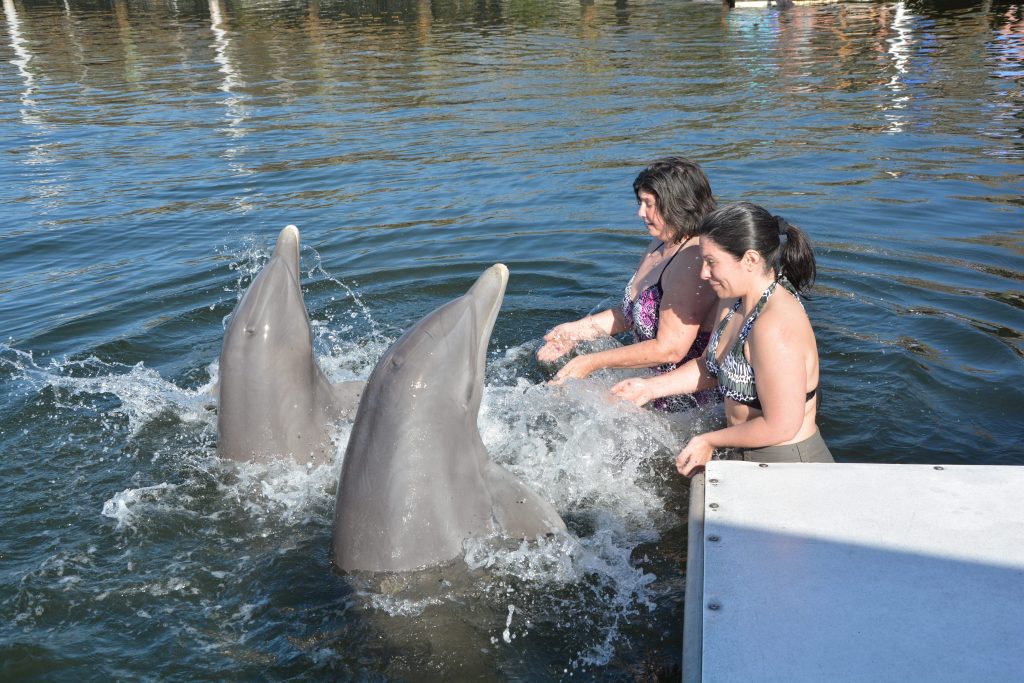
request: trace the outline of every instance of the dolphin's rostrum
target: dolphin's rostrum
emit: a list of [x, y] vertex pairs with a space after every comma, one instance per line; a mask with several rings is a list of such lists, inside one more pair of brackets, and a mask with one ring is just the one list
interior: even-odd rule
[[499, 263], [486, 270], [466, 294], [436, 309], [407, 331], [379, 361], [364, 389], [346, 451], [337, 493], [331, 561], [341, 571], [408, 571], [439, 564], [461, 556], [465, 539], [498, 533], [530, 539], [567, 529], [553, 507], [489, 457], [476, 424], [482, 396], [487, 348], [508, 280], [508, 269]]

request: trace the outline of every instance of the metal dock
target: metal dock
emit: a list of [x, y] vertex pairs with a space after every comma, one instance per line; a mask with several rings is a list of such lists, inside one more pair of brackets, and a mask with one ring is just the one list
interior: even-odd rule
[[820, 682], [825, 681], [987, 681], [1024, 682], [1024, 467], [849, 464], [762, 464], [715, 460], [691, 482], [683, 657], [683, 682], [752, 681]]

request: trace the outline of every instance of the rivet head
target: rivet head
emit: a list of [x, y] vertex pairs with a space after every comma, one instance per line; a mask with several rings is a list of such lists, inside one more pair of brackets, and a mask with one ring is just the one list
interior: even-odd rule
[[716, 535], [712, 535], [708, 537], [708, 541], [713, 542], [718, 542], [720, 539], [720, 537]]
[[709, 479], [709, 483], [714, 484], [718, 484], [719, 482], [720, 481], [716, 478], [711, 478], [713, 479]]
[[714, 611], [718, 611], [720, 608], [720, 604], [717, 602], [712, 601], [714, 602], [709, 602], [707, 606], [709, 610]]
[[719, 505], [716, 503], [710, 503], [709, 506], [710, 509], [718, 509]]
[[768, 464], [764, 463], [759, 463], [759, 467], [762, 468], [767, 468], [768, 466]]
[[944, 470], [944, 467], [940, 466], [934, 466], [934, 469], [937, 470]]

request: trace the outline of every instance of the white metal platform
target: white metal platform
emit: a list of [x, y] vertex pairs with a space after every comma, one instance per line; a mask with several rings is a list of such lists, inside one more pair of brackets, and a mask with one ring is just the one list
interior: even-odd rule
[[683, 681], [814, 681], [928, 681], [1024, 681], [1024, 467], [845, 464], [772, 464], [714, 461], [691, 484]]

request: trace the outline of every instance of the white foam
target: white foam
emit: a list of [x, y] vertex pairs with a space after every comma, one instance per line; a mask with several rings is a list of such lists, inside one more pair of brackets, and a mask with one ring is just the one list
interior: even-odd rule
[[512, 620], [515, 610], [514, 605], [508, 605], [508, 615], [506, 621], [506, 626], [502, 635], [503, 641], [510, 644], [514, 636], [511, 633], [511, 628]]
[[495, 577], [514, 577], [530, 583], [547, 585], [570, 584], [580, 579], [581, 574], [577, 560], [583, 551], [583, 547], [575, 536], [571, 535], [520, 541], [511, 546], [499, 542], [498, 538], [471, 538], [464, 543], [464, 560], [469, 570], [488, 569]]
[[[655, 609], [655, 577], [634, 562], [632, 555], [638, 544], [656, 541], [666, 505], [664, 480], [673, 472], [670, 461], [694, 426], [684, 417], [667, 418], [656, 411], [641, 410], [611, 397], [608, 390], [617, 377], [609, 372], [594, 379], [567, 382], [564, 386], [534, 385], [518, 377], [512, 386], [490, 386], [486, 389], [479, 422], [482, 436], [493, 458], [554, 504], [576, 533], [568, 538], [552, 538], [510, 547], [483, 539], [467, 542], [465, 560], [470, 569], [486, 568], [499, 583], [516, 577], [535, 588], [534, 603], [544, 603], [545, 588], [572, 586], [580, 602], [567, 609], [584, 622], [601, 624], [597, 641], [582, 644], [575, 666], [602, 666], [613, 658], [622, 625]], [[522, 346], [510, 351], [510, 366], [522, 361]], [[548, 607], [565, 611], [564, 605]]]
[[227, 498], [236, 502], [253, 519], [262, 524], [330, 524], [333, 513], [333, 493], [339, 473], [337, 453], [334, 461], [323, 465], [309, 466], [299, 464], [289, 458], [263, 463], [238, 463], [233, 466], [236, 478], [222, 486], [223, 493]]
[[370, 604], [373, 608], [393, 617], [418, 617], [429, 607], [444, 604], [444, 601], [441, 596], [432, 596], [417, 598], [403, 597], [381, 592], [366, 592], [361, 594]]
[[177, 486], [167, 483], [162, 483], [152, 486], [125, 489], [103, 503], [102, 515], [114, 519], [119, 530], [131, 527], [134, 519], [141, 515], [150, 513], [154, 507], [158, 507], [166, 494], [176, 491]]
[[17, 375], [36, 391], [49, 387], [56, 389], [58, 405], [69, 408], [85, 407], [86, 403], [68, 404], [67, 399], [109, 395], [114, 396], [120, 403], [108, 412], [127, 418], [129, 432], [134, 436], [148, 422], [161, 415], [171, 413], [186, 422], [210, 423], [212, 419], [210, 384], [194, 389], [183, 389], [164, 379], [154, 370], [140, 362], [132, 366], [105, 362], [93, 356], [82, 360], [53, 360], [45, 368], [36, 364], [32, 354], [11, 349], [4, 349], [14, 354], [5, 354], [4, 362], [13, 367]]

